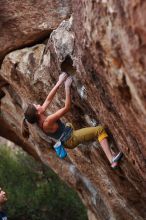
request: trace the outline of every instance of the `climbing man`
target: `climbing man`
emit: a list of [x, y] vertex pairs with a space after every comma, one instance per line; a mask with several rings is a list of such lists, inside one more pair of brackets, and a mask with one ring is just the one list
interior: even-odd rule
[[2, 211], [3, 209], [2, 210], [3, 206], [7, 200], [6, 194], [0, 187], [0, 220], [7, 220], [7, 218], [6, 214]]
[[[65, 148], [73, 149], [81, 143], [92, 140], [97, 139], [99, 142], [106, 156], [110, 163], [112, 168], [116, 168], [122, 156], [122, 152], [119, 152], [116, 156], [111, 150], [109, 146], [107, 138], [108, 136], [103, 127], [103, 126], [99, 125], [95, 127], [91, 127], [83, 128], [75, 131], [71, 123], [64, 124], [60, 119], [70, 110], [71, 104], [71, 93], [70, 95], [72, 81], [72, 77], [67, 77], [67, 73], [63, 73], [59, 76], [59, 80], [50, 92], [42, 105], [30, 104], [29, 103], [24, 115], [22, 126], [22, 133], [24, 137], [29, 136], [28, 124], [26, 123], [28, 122], [32, 124], [36, 123], [42, 130], [45, 134], [57, 141], [57, 142], [54, 146], [55, 151], [60, 158], [64, 158], [67, 154]], [[46, 115], [46, 111], [53, 99], [56, 93], [59, 88], [63, 83], [65, 81], [65, 106], [60, 109], [54, 113], [50, 115]]]

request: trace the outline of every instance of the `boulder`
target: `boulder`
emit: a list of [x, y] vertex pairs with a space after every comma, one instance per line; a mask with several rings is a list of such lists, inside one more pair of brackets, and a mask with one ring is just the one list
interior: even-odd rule
[[28, 0], [24, 1], [16, 0], [2, 0], [0, 6], [0, 30], [1, 28], [0, 36], [0, 59], [3, 59], [4, 55], [5, 55], [10, 51], [30, 45], [44, 39], [48, 38], [52, 30], [56, 29], [60, 22], [65, 19], [70, 17], [71, 12], [71, 4], [69, 0], [41, 0], [43, 1], [35, 0]]
[[[47, 41], [34, 42], [32, 46], [16, 50], [8, 54], [3, 61], [0, 72], [1, 78], [0, 88], [2, 93], [1, 100], [1, 108], [0, 121], [2, 125], [0, 128], [0, 135], [14, 142], [36, 158], [51, 167], [61, 178], [78, 192], [82, 200], [87, 207], [91, 219], [103, 220], [107, 219], [118, 220], [128, 219], [129, 220], [142, 220], [146, 219], [146, 209], [145, 205], [146, 201], [146, 128], [146, 104], [145, 100], [146, 94], [146, 89], [145, 85], [146, 77], [145, 44], [145, 14], [144, 16], [145, 3], [139, 0], [132, 3], [127, 1], [110, 1], [104, 0], [100, 1], [76, 0], [72, 0], [72, 9], [73, 13], [71, 17], [61, 21], [58, 25], [51, 33]], [[58, 159], [52, 147], [53, 142], [44, 135], [38, 127], [29, 125], [30, 135], [28, 139], [24, 139], [21, 134], [21, 123], [27, 103], [37, 103], [42, 104], [48, 93], [57, 80], [59, 75], [63, 71], [67, 71], [69, 75], [73, 75], [72, 98], [72, 107], [70, 112], [62, 120], [72, 122], [76, 129], [88, 126], [95, 126], [100, 123], [104, 125], [109, 137], [113, 151], [123, 151], [124, 157], [118, 170], [112, 170], [102, 150], [97, 142], [82, 144], [78, 147], [72, 150], [68, 150], [68, 157], [64, 160]], [[48, 110], [48, 114], [52, 113], [63, 106], [64, 102], [64, 86], [62, 86], [56, 96], [52, 104]]]

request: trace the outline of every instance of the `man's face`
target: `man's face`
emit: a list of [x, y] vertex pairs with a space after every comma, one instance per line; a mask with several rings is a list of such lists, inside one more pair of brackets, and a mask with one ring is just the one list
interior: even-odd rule
[[33, 104], [37, 110], [37, 113], [40, 114], [41, 114], [43, 110], [41, 105], [39, 105]]
[[39, 105], [33, 104], [37, 110], [39, 110], [41, 106], [42, 105]]
[[6, 202], [7, 200], [6, 194], [0, 187], [0, 204], [2, 204]]

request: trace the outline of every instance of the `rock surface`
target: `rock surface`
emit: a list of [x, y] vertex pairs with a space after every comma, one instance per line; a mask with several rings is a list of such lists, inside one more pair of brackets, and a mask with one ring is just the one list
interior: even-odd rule
[[35, 42], [39, 41], [49, 36], [52, 30], [56, 28], [60, 22], [70, 16], [71, 11], [70, 2], [69, 0], [41, 0], [43, 1], [35, 0], [28, 0], [24, 1], [18, 0], [1, 0], [0, 9], [0, 30], [1, 28], [0, 37], [0, 59], [2, 59], [7, 52], [14, 50], [17, 48], [22, 48], [26, 46], [31, 45]]
[[[145, 100], [146, 94], [146, 70], [145, 47], [145, 25], [146, 21], [145, 12], [146, 3], [143, 1], [112, 1], [103, 0], [99, 1], [77, 0], [72, 0], [72, 8], [73, 14], [69, 19], [58, 21], [47, 41], [37, 42], [32, 46], [17, 50], [8, 54], [3, 61], [1, 68], [1, 110], [0, 121], [3, 126], [0, 127], [0, 135], [16, 143], [29, 153], [49, 166], [65, 181], [76, 189], [85, 204], [96, 219], [103, 220], [107, 219], [116, 220], [142, 220], [146, 219], [146, 141], [146, 104]], [[125, 155], [119, 170], [112, 171], [104, 154], [95, 142], [80, 146], [72, 150], [68, 150], [68, 158], [64, 160], [59, 160], [50, 146], [52, 145], [51, 141], [44, 137], [39, 129], [35, 126], [29, 126], [31, 135], [27, 141], [23, 138], [20, 130], [23, 113], [27, 103], [31, 102], [38, 103], [42, 103], [49, 91], [57, 80], [60, 73], [65, 70], [72, 74], [74, 79], [72, 95], [72, 109], [63, 120], [72, 122], [77, 129], [86, 126], [94, 126], [99, 123], [104, 124], [106, 128], [114, 150], [121, 150]], [[62, 87], [56, 96], [54, 101], [48, 112], [49, 113], [53, 112], [64, 104], [64, 88]], [[66, 9], [70, 11], [70, 3]], [[30, 33], [30, 39], [34, 35]], [[14, 49], [20, 47], [16, 45]]]

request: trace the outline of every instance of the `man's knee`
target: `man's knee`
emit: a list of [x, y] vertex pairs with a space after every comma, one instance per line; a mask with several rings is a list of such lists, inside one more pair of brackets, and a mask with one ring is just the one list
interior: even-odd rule
[[101, 125], [99, 125], [95, 128], [97, 128], [97, 137], [99, 142], [101, 142], [103, 139], [108, 137], [108, 136], [103, 126]]

